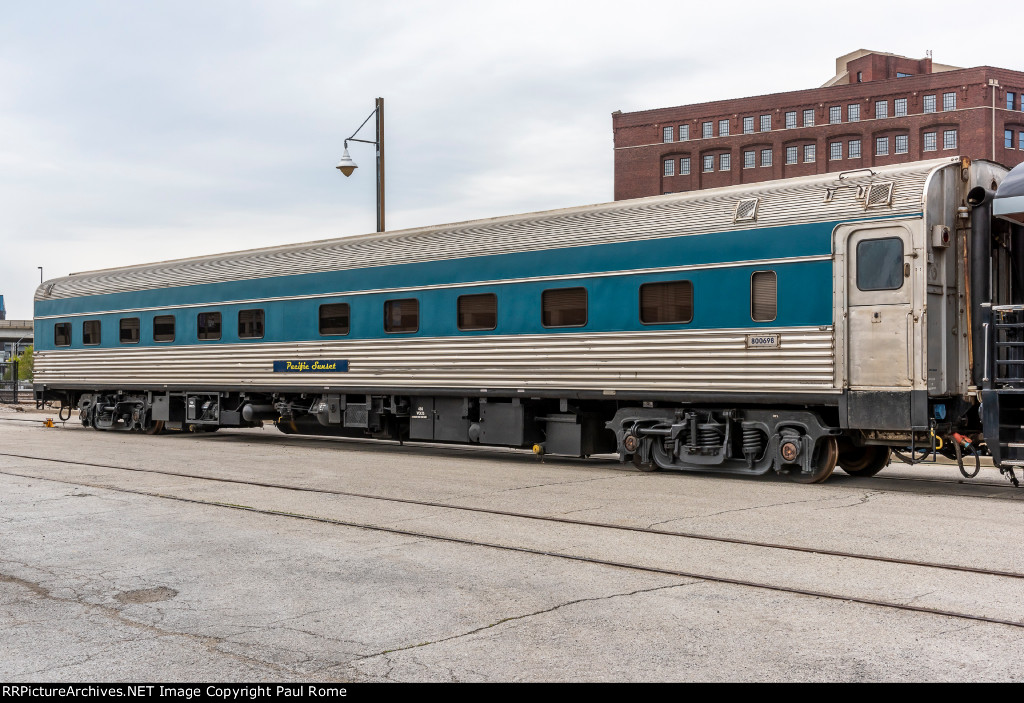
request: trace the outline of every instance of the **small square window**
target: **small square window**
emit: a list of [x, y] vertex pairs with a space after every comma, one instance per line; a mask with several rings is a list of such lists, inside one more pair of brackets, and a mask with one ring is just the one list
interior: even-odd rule
[[860, 104], [849, 104], [848, 107], [848, 122], [856, 122], [860, 120]]
[[754, 119], [751, 115], [751, 117], [743, 117], [743, 133], [746, 134], [754, 133]]
[[756, 151], [743, 151], [743, 168], [754, 168], [756, 165]]
[[814, 162], [816, 158], [816, 149], [814, 144], [808, 144], [803, 146], [804, 159], [803, 159], [805, 163], [810, 162]]
[[908, 99], [904, 98], [894, 100], [894, 116], [898, 117], [907, 116], [907, 100]]
[[727, 171], [731, 169], [731, 155], [728, 153], [724, 153], [719, 155], [719, 171]]
[[318, 327], [320, 336], [343, 335], [347, 335], [350, 331], [350, 306], [346, 303], [333, 303], [320, 305], [318, 315], [319, 322]]
[[250, 309], [238, 311], [238, 337], [241, 339], [256, 339], [264, 337], [265, 329], [265, 315], [263, 309]]
[[791, 129], [797, 127], [797, 113], [794, 111], [789, 111], [785, 113], [785, 129]]
[[945, 130], [943, 133], [943, 149], [957, 149], [957, 130]]
[[771, 115], [760, 115], [760, 132], [766, 132], [771, 131]]
[[175, 338], [175, 317], [172, 315], [163, 315], [154, 317], [153, 326], [153, 342], [173, 342]]
[[803, 110], [802, 119], [802, 126], [806, 127], [810, 126], [814, 126], [815, 122], [813, 109]]
[[197, 315], [197, 338], [200, 340], [219, 340], [221, 337], [221, 312], [204, 312]]
[[384, 330], [389, 333], [412, 333], [418, 331], [418, 299], [406, 299], [389, 300], [384, 303]]
[[937, 151], [937, 132], [927, 132], [923, 134], [923, 151]]
[[101, 341], [101, 325], [99, 320], [88, 320], [83, 322], [83, 332], [82, 341], [83, 345], [99, 345]]
[[936, 95], [924, 95], [923, 98], [923, 113], [936, 113]]
[[691, 322], [693, 318], [693, 287], [691, 281], [667, 281], [669, 282], [648, 283], [640, 286], [640, 319], [643, 324], [666, 324]]
[[786, 147], [786, 164], [794, 164], [798, 163], [798, 146]]
[[772, 155], [773, 153], [771, 149], [762, 149], [761, 152], [761, 167], [768, 167], [772, 166], [773, 157]]
[[704, 139], [712, 138], [713, 134], [713, 123], [709, 121], [710, 122], [702, 122], [702, 135]]
[[56, 323], [54, 326], [54, 344], [59, 347], [70, 346], [72, 342], [72, 336], [71, 323]]
[[841, 123], [841, 115], [842, 111], [841, 106], [833, 106], [829, 108], [829, 120], [830, 124], [837, 124]]
[[956, 110], [957, 102], [957, 97], [955, 92], [943, 93], [943, 111], [949, 111]]
[[497, 325], [497, 295], [492, 293], [459, 296], [457, 302], [457, 325], [459, 330], [495, 330]]
[[752, 274], [751, 281], [751, 316], [753, 321], [766, 322], [774, 321], [777, 316], [777, 277], [775, 271], [760, 271]]
[[690, 138], [690, 131], [689, 125], [681, 125], [678, 127], [679, 141], [688, 141]]
[[842, 160], [842, 151], [843, 151], [841, 142], [833, 142], [829, 144], [830, 152], [829, 160]]
[[542, 326], [547, 327], [579, 327], [587, 325], [587, 289], [582, 287], [551, 289], [542, 292]]
[[897, 135], [895, 138], [895, 154], [906, 154], [909, 150], [909, 139], [908, 135]]
[[673, 141], [674, 133], [673, 127], [663, 127], [663, 142], [668, 143]]
[[675, 164], [674, 159], [666, 159], [663, 163], [663, 175], [667, 177], [668, 176], [675, 176]]
[[705, 155], [703, 158], [703, 172], [713, 172], [714, 168], [714, 159], [713, 155]]
[[135, 344], [140, 342], [140, 318], [121, 318], [119, 325], [119, 341], [123, 344]]
[[889, 141], [888, 137], [880, 137], [876, 138], [875, 153], [877, 155], [889, 155]]
[[691, 171], [690, 157], [684, 157], [680, 158], [679, 165], [679, 175], [689, 175]]
[[718, 125], [718, 136], [729, 136], [730, 130], [730, 126], [728, 118], [723, 120], [719, 120]]
[[876, 101], [875, 106], [875, 119], [884, 119], [888, 117], [888, 101]]
[[852, 159], [861, 158], [861, 140], [857, 139], [858, 140], [850, 140], [848, 144], [848, 158]]

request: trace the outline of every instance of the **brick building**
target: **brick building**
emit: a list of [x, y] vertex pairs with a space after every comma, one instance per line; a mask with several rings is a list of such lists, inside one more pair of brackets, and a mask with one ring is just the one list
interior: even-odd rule
[[1010, 167], [1024, 161], [1024, 72], [990, 67], [958, 68], [884, 53], [861, 50], [836, 59], [836, 75], [820, 88], [634, 112], [613, 112], [616, 200], [714, 187], [958, 155], [993, 160]]

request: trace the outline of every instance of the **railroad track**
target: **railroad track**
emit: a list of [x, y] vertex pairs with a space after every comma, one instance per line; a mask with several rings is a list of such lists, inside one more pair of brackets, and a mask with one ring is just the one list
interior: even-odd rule
[[[221, 508], [446, 542], [544, 556], [643, 572], [692, 578], [706, 581], [863, 604], [867, 605], [1024, 628], [1024, 621], [1012, 620], [901, 603], [675, 569], [602, 559], [580, 555], [491, 542], [297, 513], [173, 495], [137, 489], [0, 470], [0, 474]], [[203, 481], [355, 498], [428, 507], [625, 532], [674, 537], [690, 540], [724, 543], [773, 550], [797, 552], [826, 556], [1012, 579], [1024, 579], [1024, 573], [954, 564], [907, 559], [860, 553], [814, 548], [671, 530], [667, 530], [462, 505], [329, 489], [313, 488], [266, 482], [214, 477], [186, 473], [26, 455], [4, 452], [0, 456], [67, 465], [160, 475]]]

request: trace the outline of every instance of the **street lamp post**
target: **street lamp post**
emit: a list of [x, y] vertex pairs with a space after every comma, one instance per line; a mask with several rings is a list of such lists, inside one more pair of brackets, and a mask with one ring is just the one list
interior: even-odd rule
[[[383, 128], [383, 98], [376, 98], [375, 109], [352, 135], [344, 141], [344, 153], [336, 168], [347, 177], [353, 173], [357, 166], [348, 153], [348, 142], [353, 141], [376, 145], [377, 205], [377, 232], [385, 231], [384, 145]], [[369, 120], [376, 115], [376, 137], [373, 141], [362, 139], [357, 139], [356, 136]]]

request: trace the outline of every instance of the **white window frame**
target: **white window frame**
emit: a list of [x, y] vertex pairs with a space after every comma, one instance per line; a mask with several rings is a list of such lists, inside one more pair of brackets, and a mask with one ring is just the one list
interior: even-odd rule
[[703, 160], [702, 169], [704, 173], [709, 173], [714, 172], [714, 155], [704, 155]]
[[814, 163], [816, 160], [816, 144], [804, 144], [803, 147], [803, 163]]
[[799, 163], [799, 147], [795, 146], [786, 147], [786, 154], [785, 163], [788, 165], [795, 164]]
[[797, 111], [786, 111], [784, 117], [785, 121], [784, 124], [786, 129], [792, 129], [797, 127]]
[[837, 105], [838, 106], [831, 106], [829, 109], [829, 124], [840, 124], [842, 121], [842, 107]]
[[675, 175], [675, 159], [673, 158], [663, 160], [663, 177], [670, 177]]
[[719, 171], [731, 171], [731, 153], [726, 153], [721, 153], [719, 156]]
[[756, 167], [756, 151], [752, 150], [743, 152], [743, 167], [744, 169]]
[[842, 141], [832, 142], [829, 145], [830, 150], [830, 154], [829, 158], [832, 161], [842, 160]]
[[681, 157], [679, 165], [679, 175], [690, 175], [691, 171], [690, 157]]
[[850, 104], [847, 106], [848, 122], [859, 122], [861, 114], [861, 108], [860, 104]]
[[[954, 129], [952, 130], [943, 130], [943, 150], [958, 149], [958, 130]], [[950, 134], [953, 137], [950, 139]]]
[[750, 134], [754, 133], [754, 116], [743, 117], [743, 134]]
[[875, 137], [875, 156], [886, 156], [890, 154], [889, 147], [889, 137]]
[[679, 125], [678, 130], [679, 137], [677, 141], [687, 141], [690, 139], [689, 130], [689, 125]]
[[938, 131], [933, 132], [926, 132], [923, 134], [922, 149], [925, 152], [934, 151], [938, 151], [938, 141], [937, 143]]
[[894, 99], [894, 117], [903, 117], [908, 115], [908, 101], [906, 98]]
[[861, 139], [853, 139], [848, 142], [847, 149], [848, 157], [849, 159], [862, 158], [862, 143]]
[[888, 114], [888, 100], [879, 100], [875, 102], [875, 119], [887, 119], [889, 115]]
[[953, 92], [949, 92], [943, 93], [943, 111], [953, 111], [957, 109], [957, 96], [955, 91]]
[[712, 121], [707, 121], [702, 123], [702, 138], [707, 139], [713, 137], [713, 129], [714, 125]]
[[771, 114], [760, 115], [760, 132], [768, 132], [772, 130], [771, 125]]
[[[895, 135], [894, 140], [894, 154], [905, 154], [909, 153], [909, 135]], [[902, 150], [901, 147], [901, 140], [902, 142]]]
[[718, 136], [720, 137], [729, 136], [730, 132], [730, 121], [727, 119], [723, 119], [718, 121]]
[[923, 114], [928, 114], [937, 112], [937, 95], [934, 94], [930, 95], [924, 95], [922, 99], [922, 110]]
[[771, 167], [773, 160], [773, 153], [772, 149], [761, 149], [760, 166], [763, 167]]
[[806, 109], [802, 111], [802, 126], [807, 127], [814, 126], [815, 122], [815, 111], [812, 109]]
[[669, 143], [673, 142], [674, 138], [674, 127], [668, 126], [670, 127], [663, 127], [663, 143]]

